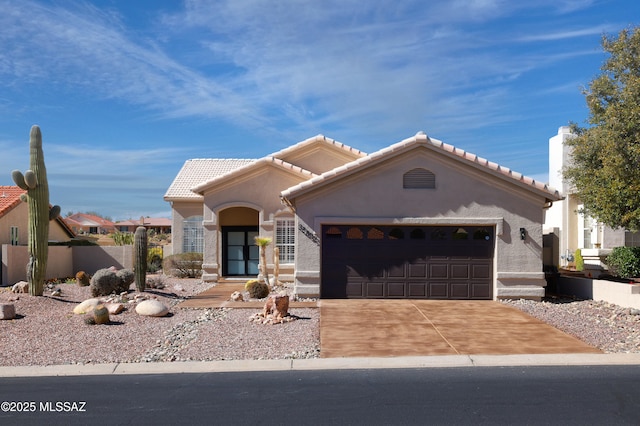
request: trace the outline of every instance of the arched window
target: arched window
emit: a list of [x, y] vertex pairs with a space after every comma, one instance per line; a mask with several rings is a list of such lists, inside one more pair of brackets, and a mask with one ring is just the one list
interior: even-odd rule
[[430, 171], [426, 169], [422, 168], [415, 168], [403, 174], [403, 188], [410, 189], [435, 189], [435, 175]]
[[183, 222], [183, 252], [192, 252], [203, 253], [203, 216], [193, 216], [186, 218]]

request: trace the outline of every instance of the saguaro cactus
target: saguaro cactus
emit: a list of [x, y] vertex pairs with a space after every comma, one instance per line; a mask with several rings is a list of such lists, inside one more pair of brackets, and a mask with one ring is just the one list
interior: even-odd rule
[[141, 226], [136, 228], [134, 236], [134, 262], [135, 282], [137, 290], [141, 292], [145, 290], [146, 286], [147, 255], [148, 254], [147, 231], [145, 227]]
[[12, 171], [12, 177], [17, 186], [27, 191], [23, 198], [28, 204], [28, 248], [29, 260], [27, 266], [27, 277], [30, 295], [39, 296], [43, 294], [47, 266], [48, 250], [49, 221], [58, 217], [60, 212], [60, 206], [49, 207], [49, 193], [46, 169], [42, 147], [42, 136], [39, 126], [33, 125], [30, 132], [30, 169], [25, 171], [24, 175], [18, 170]]

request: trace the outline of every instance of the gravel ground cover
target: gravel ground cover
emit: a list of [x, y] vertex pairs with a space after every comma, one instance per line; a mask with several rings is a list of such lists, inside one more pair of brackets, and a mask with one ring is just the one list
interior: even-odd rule
[[584, 342], [600, 349], [606, 353], [640, 353], [640, 310], [622, 307], [602, 301], [586, 300], [576, 300], [564, 298], [550, 298], [539, 302], [527, 300], [506, 300], [502, 302], [510, 305], [561, 330], [578, 338]]
[[[164, 278], [164, 289], [148, 289], [143, 294], [160, 301], [170, 308], [170, 315], [159, 318], [141, 316], [135, 313], [135, 304], [129, 304], [123, 313], [110, 316], [111, 323], [103, 325], [87, 325], [83, 315], [75, 315], [72, 311], [77, 304], [91, 297], [89, 287], [80, 287], [75, 284], [60, 284], [61, 296], [54, 297], [47, 289], [42, 297], [11, 293], [9, 288], [0, 288], [0, 303], [14, 303], [17, 319], [0, 321], [0, 366], [13, 366], [162, 361], [284, 358], [317, 357], [319, 353], [319, 309], [291, 309], [290, 313], [299, 317], [299, 320], [281, 324], [266, 325], [250, 322], [249, 318], [260, 310], [248, 309], [184, 309], [174, 307], [188, 297], [199, 293], [212, 286], [195, 279], [176, 279]], [[135, 291], [128, 295], [133, 298]]]
[[[0, 366], [15, 366], [127, 362], [148, 362], [202, 360], [314, 358], [319, 356], [319, 309], [291, 309], [290, 313], [297, 316], [298, 320], [281, 324], [267, 325], [250, 322], [250, 317], [260, 311], [253, 309], [190, 309], [176, 308], [177, 304], [189, 297], [205, 290], [211, 286], [196, 279], [180, 279], [164, 278], [164, 289], [148, 289], [144, 295], [158, 300], [170, 307], [170, 316], [159, 318], [138, 316], [131, 304], [120, 314], [111, 316], [110, 325], [86, 325], [83, 315], [75, 315], [71, 312], [77, 304], [91, 297], [88, 287], [79, 287], [74, 284], [60, 284], [61, 295], [54, 298], [49, 290], [41, 297], [10, 293], [9, 288], [0, 288], [0, 303], [14, 303], [18, 316], [15, 320], [0, 321]], [[608, 353], [640, 352], [640, 311], [596, 301], [579, 301], [564, 299], [552, 299], [541, 302], [522, 300], [502, 301], [585, 341]]]

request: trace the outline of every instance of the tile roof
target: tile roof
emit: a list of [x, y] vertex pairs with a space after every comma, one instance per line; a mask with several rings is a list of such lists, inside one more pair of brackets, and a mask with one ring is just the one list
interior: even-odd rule
[[192, 191], [196, 193], [200, 193], [213, 185], [223, 181], [242, 174], [265, 165], [272, 165], [297, 174], [309, 179], [317, 176], [316, 174], [275, 157], [269, 156], [251, 162], [244, 166], [240, 167], [218, 176], [208, 181], [200, 183], [192, 188]]
[[186, 161], [167, 191], [164, 196], [165, 201], [169, 201], [177, 199], [188, 200], [201, 200], [202, 196], [192, 191], [194, 187], [228, 173], [236, 169], [243, 167], [256, 161], [255, 159], [191, 159]]
[[337, 148], [349, 153], [354, 154], [361, 157], [366, 155], [366, 153], [337, 141], [333, 139], [327, 137], [321, 134], [317, 135], [288, 147], [272, 154], [268, 156], [270, 157], [283, 158], [292, 153], [308, 145], [313, 144], [317, 142], [324, 142]]
[[402, 141], [324, 173], [316, 177], [289, 188], [280, 194], [285, 198], [295, 197], [307, 192], [317, 185], [321, 185], [350, 174], [370, 163], [374, 164], [380, 162], [386, 157], [398, 155], [411, 149], [416, 146], [422, 146], [435, 151], [501, 178], [543, 195], [549, 200], [554, 201], [561, 200], [563, 196], [558, 191], [544, 183], [540, 182], [468, 152], [445, 143], [439, 140], [430, 138], [422, 132], [418, 132], [415, 136]]
[[16, 207], [21, 201], [19, 197], [27, 191], [15, 186], [0, 186], [0, 218]]

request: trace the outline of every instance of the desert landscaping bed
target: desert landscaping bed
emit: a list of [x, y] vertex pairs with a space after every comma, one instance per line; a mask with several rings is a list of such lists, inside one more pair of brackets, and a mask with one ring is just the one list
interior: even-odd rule
[[[88, 287], [80, 287], [74, 284], [58, 284], [62, 295], [55, 297], [47, 290], [43, 298], [11, 293], [9, 288], [0, 288], [0, 303], [15, 304], [17, 319], [0, 321], [0, 366], [14, 366], [130, 362], [148, 362], [204, 360], [314, 358], [319, 356], [319, 309], [307, 308], [289, 309], [290, 313], [300, 319], [280, 324], [266, 325], [250, 321], [251, 316], [261, 311], [254, 309], [189, 309], [175, 307], [182, 301], [212, 286], [196, 279], [180, 279], [164, 278], [164, 289], [147, 289], [145, 296], [159, 300], [171, 309], [167, 317], [147, 317], [136, 314], [132, 303], [120, 314], [111, 316], [111, 323], [103, 325], [87, 325], [83, 315], [75, 315], [71, 312], [77, 304], [91, 297]], [[541, 302], [520, 300], [504, 302], [546, 322], [608, 353], [640, 352], [640, 311], [596, 301], [577, 301], [557, 299]]]
[[[110, 324], [90, 325], [85, 323], [85, 316], [72, 314], [73, 308], [82, 301], [91, 298], [89, 287], [80, 287], [75, 284], [58, 284], [62, 295], [55, 297], [47, 289], [42, 297], [11, 293], [9, 288], [0, 288], [0, 303], [13, 303], [17, 315], [17, 319], [0, 321], [0, 366], [77, 364], [94, 363], [200, 360], [251, 359], [317, 357], [319, 353], [319, 313], [317, 309], [289, 309], [299, 320], [281, 324], [267, 325], [250, 322], [250, 317], [261, 311], [253, 309], [183, 309], [175, 306], [190, 296], [200, 293], [212, 286], [196, 279], [176, 279], [164, 278], [164, 289], [146, 289], [144, 296], [158, 300], [170, 308], [170, 314], [164, 317], [147, 317], [136, 314], [133, 302], [120, 314], [110, 316]], [[131, 291], [130, 300], [137, 293]]]

